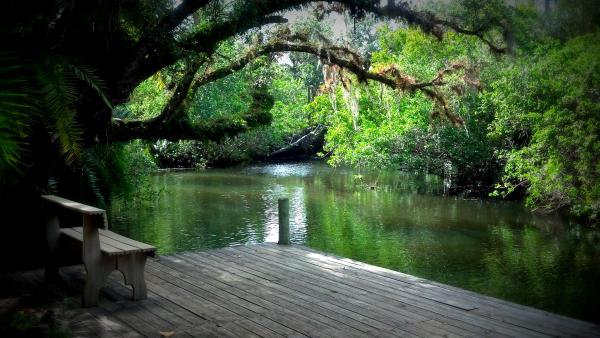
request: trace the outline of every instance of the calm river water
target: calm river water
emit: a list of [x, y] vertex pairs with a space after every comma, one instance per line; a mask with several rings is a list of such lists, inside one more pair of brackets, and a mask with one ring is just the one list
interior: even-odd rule
[[158, 198], [146, 203], [129, 203], [115, 199], [109, 209], [113, 230], [136, 239], [156, 245], [161, 254], [245, 244], [277, 241], [277, 198], [290, 198], [291, 241], [320, 250], [504, 299], [599, 323], [600, 319], [600, 233], [569, 225], [556, 215], [542, 215], [530, 212], [518, 203], [498, 201], [467, 200], [442, 196], [442, 182], [434, 176], [414, 175], [397, 172], [361, 172], [345, 169], [334, 169], [320, 163], [301, 163], [251, 166], [240, 168], [158, 174], [154, 179], [154, 188], [161, 191]]

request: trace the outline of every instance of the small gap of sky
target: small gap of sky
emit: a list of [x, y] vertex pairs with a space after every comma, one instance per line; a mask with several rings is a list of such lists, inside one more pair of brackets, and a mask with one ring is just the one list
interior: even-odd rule
[[[333, 37], [334, 41], [343, 43], [349, 32], [352, 28], [349, 15], [348, 13], [341, 13], [333, 12], [324, 17], [323, 22], [332, 29]], [[303, 20], [310, 19], [313, 15], [311, 7], [298, 10], [295, 10], [284, 13], [283, 16], [292, 25]], [[290, 53], [282, 53], [277, 59], [279, 63], [283, 64], [292, 65], [290, 57], [289, 58]], [[385, 6], [388, 4], [388, 0], [381, 0], [380, 2], [381, 6]], [[371, 29], [375, 30], [380, 25], [376, 25]]]
[[[344, 14], [334, 12], [325, 17], [323, 21], [329, 26], [332, 27], [332, 31], [335, 39], [341, 38], [345, 37], [348, 33], [348, 22], [349, 18], [347, 13], [342, 13]], [[287, 19], [291, 25], [296, 22], [310, 18], [313, 14], [311, 8], [303, 8], [305, 9], [289, 11], [282, 16]], [[380, 2], [381, 6], [385, 6], [388, 4], [388, 0], [381, 0]]]

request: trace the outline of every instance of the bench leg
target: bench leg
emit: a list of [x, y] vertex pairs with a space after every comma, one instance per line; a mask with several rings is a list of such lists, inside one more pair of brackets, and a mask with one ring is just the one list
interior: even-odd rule
[[86, 278], [85, 282], [82, 302], [84, 307], [96, 306], [98, 305], [100, 289], [104, 286], [106, 278], [115, 267], [115, 259], [111, 257], [101, 256], [98, 260], [90, 264], [84, 263], [86, 271]]
[[60, 231], [59, 220], [57, 216], [53, 216], [48, 219], [46, 227], [46, 234], [47, 252], [45, 270], [45, 280], [48, 282], [54, 281], [58, 279], [58, 264], [57, 260], [58, 252], [58, 246], [60, 238]]
[[146, 260], [146, 255], [142, 253], [136, 253], [118, 257], [117, 262], [117, 269], [122, 272], [125, 278], [125, 283], [132, 286], [133, 290], [133, 300], [141, 300], [147, 298], [147, 290], [144, 275], [144, 271]]

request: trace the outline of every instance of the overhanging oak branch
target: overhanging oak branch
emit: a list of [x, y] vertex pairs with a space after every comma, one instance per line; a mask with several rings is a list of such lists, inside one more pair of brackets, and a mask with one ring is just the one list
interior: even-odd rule
[[[228, 38], [267, 24], [284, 22], [281, 18], [273, 15], [284, 11], [319, 1], [309, 0], [280, 0], [276, 1], [250, 0], [246, 1], [226, 19], [216, 23], [205, 29], [199, 31], [182, 40], [178, 41], [171, 31], [187, 17], [210, 2], [206, 0], [186, 0], [159, 21], [152, 34], [145, 34], [140, 41], [125, 54], [117, 74], [121, 74], [113, 103], [119, 103], [126, 99], [130, 92], [142, 81], [166, 66], [171, 65], [180, 59], [187, 56], [189, 51], [212, 53], [218, 43]], [[340, 4], [353, 11], [359, 10], [369, 12], [381, 17], [402, 19], [408, 23], [420, 27], [425, 31], [435, 35], [441, 38], [445, 26], [463, 34], [478, 36], [495, 51], [502, 52], [504, 48], [496, 46], [483, 36], [483, 30], [469, 30], [454, 22], [440, 20], [430, 13], [412, 10], [405, 2], [398, 4], [390, 0], [386, 6], [381, 6], [379, 0], [339, 0], [331, 2]]]
[[191, 123], [185, 117], [183, 108], [186, 98], [192, 96], [199, 87], [227, 76], [242, 69], [258, 57], [281, 52], [300, 52], [312, 54], [318, 57], [327, 64], [335, 65], [352, 73], [362, 82], [375, 81], [384, 84], [393, 89], [408, 92], [420, 91], [434, 101], [441, 114], [455, 124], [462, 124], [462, 120], [448, 109], [445, 97], [435, 89], [446, 84], [443, 77], [465, 68], [463, 64], [457, 63], [439, 71], [435, 77], [428, 81], [418, 81], [403, 73], [397, 67], [389, 67], [376, 72], [368, 69], [368, 63], [357, 54], [344, 47], [334, 46], [321, 46], [303, 41], [304, 37], [297, 35], [292, 35], [288, 37], [296, 41], [283, 41], [281, 36], [267, 44], [251, 49], [243, 56], [223, 67], [213, 70], [207, 70], [200, 76], [195, 74], [203, 61], [192, 62], [177, 86], [172, 96], [160, 115], [152, 119], [125, 121], [118, 119], [113, 120], [113, 135], [114, 140], [145, 139], [185, 139], [218, 140], [227, 135], [233, 135], [248, 130], [247, 120], [236, 118], [224, 118], [197, 123]]

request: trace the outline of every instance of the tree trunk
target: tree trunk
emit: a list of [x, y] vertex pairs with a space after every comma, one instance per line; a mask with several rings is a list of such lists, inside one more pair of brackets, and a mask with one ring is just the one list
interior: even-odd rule
[[318, 152], [322, 150], [324, 145], [324, 139], [327, 129], [324, 125], [319, 124], [319, 125], [305, 129], [301, 134], [295, 136], [290, 144], [268, 155], [267, 160], [272, 161], [297, 160], [310, 158], [315, 156]]

